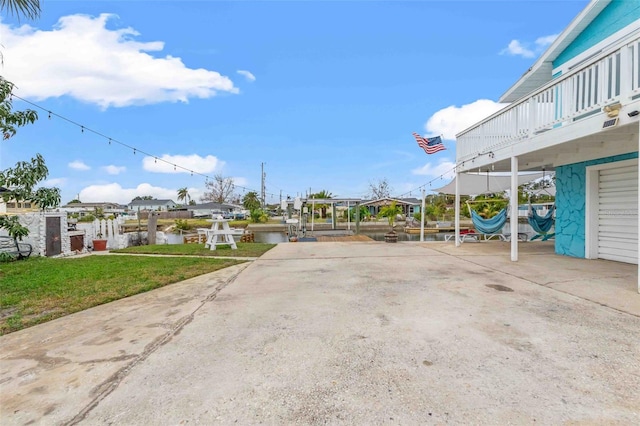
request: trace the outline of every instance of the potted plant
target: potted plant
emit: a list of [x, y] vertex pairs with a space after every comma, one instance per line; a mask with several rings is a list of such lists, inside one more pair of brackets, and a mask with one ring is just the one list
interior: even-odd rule
[[105, 251], [106, 249], [107, 244], [107, 240], [101, 238], [103, 237], [102, 233], [98, 232], [96, 235], [96, 239], [93, 239], [93, 250], [96, 251]]
[[395, 223], [397, 215], [402, 213], [401, 207], [397, 205], [394, 200], [390, 205], [385, 206], [380, 209], [379, 216], [382, 217], [386, 217], [388, 221], [390, 228], [390, 232], [384, 234], [385, 242], [390, 242], [394, 243], [397, 242], [398, 237], [396, 232], [394, 230]]

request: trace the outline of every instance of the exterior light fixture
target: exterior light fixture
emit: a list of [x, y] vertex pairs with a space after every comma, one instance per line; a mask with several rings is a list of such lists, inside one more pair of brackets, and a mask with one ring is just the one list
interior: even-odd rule
[[612, 118], [617, 117], [619, 113], [622, 106], [619, 102], [614, 104], [605, 106], [603, 109], [606, 113], [608, 117]]

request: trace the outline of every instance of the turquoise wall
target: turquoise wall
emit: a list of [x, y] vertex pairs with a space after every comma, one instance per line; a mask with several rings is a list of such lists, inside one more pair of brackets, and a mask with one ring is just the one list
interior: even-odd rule
[[586, 215], [585, 211], [586, 195], [586, 167], [599, 164], [638, 158], [638, 152], [626, 154], [562, 166], [556, 168], [556, 191], [555, 252], [559, 254], [585, 258], [585, 221]]
[[555, 68], [563, 64], [606, 38], [637, 20], [640, 19], [640, 0], [613, 0], [579, 35], [554, 61], [553, 66]]

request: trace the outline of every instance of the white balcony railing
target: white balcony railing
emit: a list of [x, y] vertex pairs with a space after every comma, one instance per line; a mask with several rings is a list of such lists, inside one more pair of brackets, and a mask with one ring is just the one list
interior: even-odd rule
[[581, 119], [599, 111], [603, 107], [625, 99], [630, 99], [640, 96], [640, 37], [618, 48], [595, 57], [593, 61], [553, 80], [530, 95], [512, 104], [457, 135], [457, 161], [461, 162], [515, 143], [522, 140]]

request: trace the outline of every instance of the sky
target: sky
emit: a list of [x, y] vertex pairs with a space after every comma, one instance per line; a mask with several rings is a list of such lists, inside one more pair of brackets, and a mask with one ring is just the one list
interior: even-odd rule
[[[233, 179], [240, 198], [248, 191], [261, 192], [261, 176], [264, 169], [267, 202], [325, 191], [342, 198], [366, 198], [371, 185], [387, 180], [394, 196], [419, 197], [421, 187], [440, 187], [450, 180], [455, 161], [455, 134], [504, 106], [496, 102], [588, 3], [584, 0], [560, 1], [122, 1], [75, 1], [43, 0], [41, 16], [34, 20], [12, 17], [3, 11], [0, 24], [1, 75], [15, 84], [14, 109], [34, 108], [39, 114], [37, 123], [20, 128], [13, 138], [0, 142], [0, 171], [42, 153], [50, 172], [43, 185], [60, 187], [63, 204], [78, 198], [84, 202], [116, 202], [125, 204], [138, 195], [177, 201], [177, 189], [186, 187], [196, 202], [206, 192], [205, 181], [217, 175]], [[427, 137], [440, 135], [447, 149], [427, 156], [412, 136], [413, 131]]]

